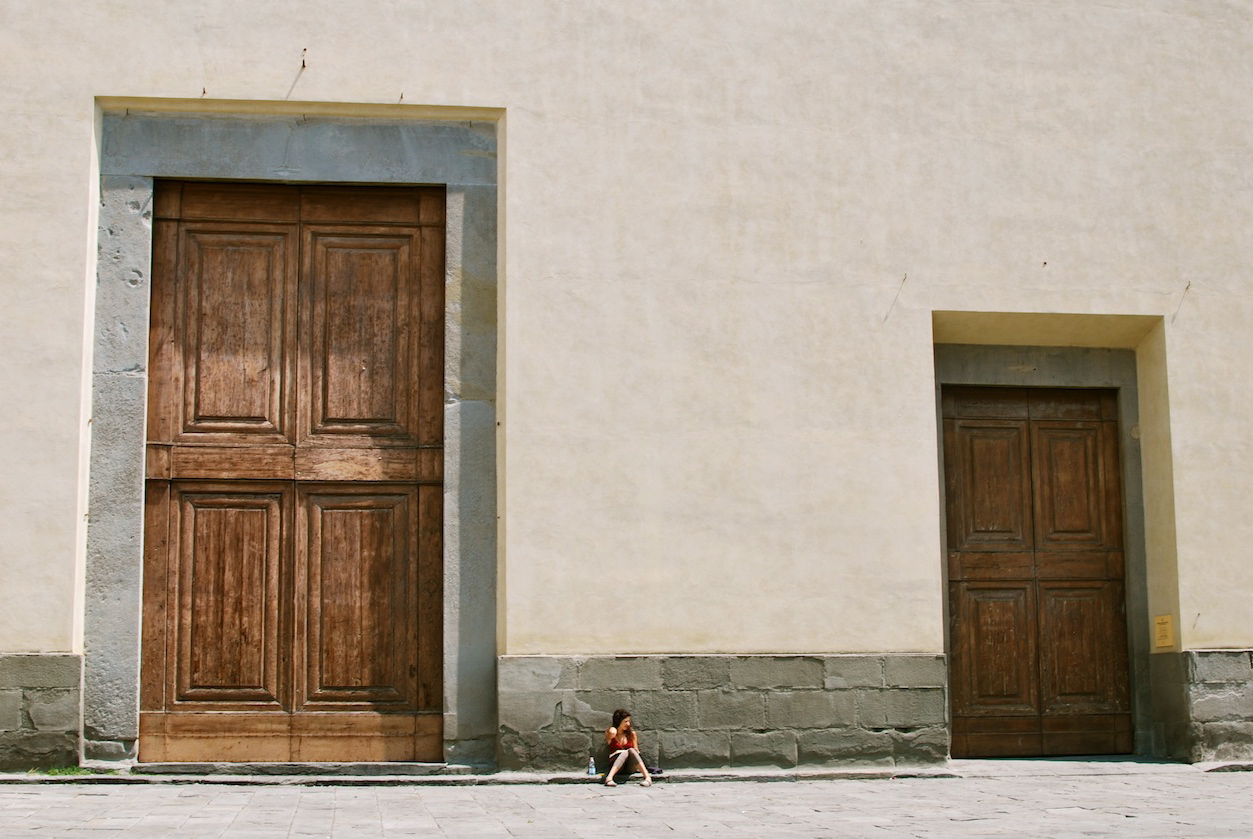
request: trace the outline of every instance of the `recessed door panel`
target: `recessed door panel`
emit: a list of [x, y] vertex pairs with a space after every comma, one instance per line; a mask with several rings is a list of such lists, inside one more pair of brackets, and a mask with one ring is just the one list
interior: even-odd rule
[[291, 424], [289, 413], [289, 348], [295, 328], [294, 294], [296, 271], [295, 228], [288, 226], [196, 223], [184, 225], [180, 231], [183, 281], [178, 299], [183, 352], [182, 436], [209, 434], [246, 435], [271, 440], [285, 440]]
[[328, 443], [342, 445], [346, 436], [368, 435], [376, 442], [416, 443], [417, 394], [419, 389], [417, 357], [420, 287], [412, 280], [419, 268], [420, 241], [417, 228], [348, 228], [341, 226], [308, 226], [305, 231], [306, 271], [313, 280], [308, 284], [306, 321], [310, 338], [307, 434], [312, 439], [331, 437]]
[[417, 615], [417, 488], [379, 486], [362, 489], [328, 487], [302, 492], [304, 573], [298, 595], [303, 608], [297, 640], [302, 659], [298, 708], [310, 710], [324, 706], [417, 709], [417, 675], [414, 625]]
[[1026, 468], [1027, 448], [1026, 422], [1007, 422], [959, 420], [952, 424], [952, 447], [959, 449], [960, 470], [952, 478], [960, 488], [957, 494], [950, 549], [962, 551], [971, 549], [1019, 551], [1029, 548], [1031, 541], [1028, 473]]
[[1041, 687], [1044, 710], [1080, 713], [1108, 713], [1129, 711], [1126, 679], [1127, 667], [1124, 613], [1121, 586], [1102, 581], [1082, 582], [1050, 582], [1040, 582]]
[[960, 583], [954, 587], [955, 619], [962, 630], [959, 642], [962, 646], [961, 655], [956, 657], [962, 669], [954, 671], [954, 707], [968, 715], [1017, 713], [1034, 715], [1039, 713], [1035, 637], [1032, 631], [1035, 620], [1034, 592], [1029, 584]]
[[174, 485], [172, 534], [176, 553], [168, 583], [171, 599], [178, 607], [171, 615], [171, 671], [175, 678], [170, 690], [174, 703], [224, 703], [231, 706], [280, 705], [280, 648], [283, 593], [279, 590], [287, 538], [283, 524], [290, 504], [288, 488], [280, 486], [207, 486], [180, 482]]
[[1036, 549], [1041, 550], [1099, 548], [1105, 546], [1104, 499], [1100, 453], [1100, 422], [1085, 425], [1040, 421], [1032, 426], [1035, 478], [1035, 515]]

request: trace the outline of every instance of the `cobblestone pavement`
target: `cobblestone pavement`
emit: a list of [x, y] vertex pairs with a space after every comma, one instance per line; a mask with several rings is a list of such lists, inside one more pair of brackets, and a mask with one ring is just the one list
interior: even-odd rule
[[328, 786], [185, 784], [13, 784], [0, 786], [0, 837], [126, 837], [130, 839], [165, 837], [252, 839], [333, 837], [346, 839], [559, 837], [603, 839], [608, 836], [759, 837], [1048, 837], [1110, 837], [1214, 839], [1218, 837], [1253, 837], [1253, 772], [1206, 772], [1188, 766], [1113, 767], [1087, 772], [1004, 762], [983, 771], [968, 767], [961, 777], [775, 782], [717, 781], [694, 783], [660, 782], [647, 789], [631, 782], [610, 790], [593, 784], [372, 785]]

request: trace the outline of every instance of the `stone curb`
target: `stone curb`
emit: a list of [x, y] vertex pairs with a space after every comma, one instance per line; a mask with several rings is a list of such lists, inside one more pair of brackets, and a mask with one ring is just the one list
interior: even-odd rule
[[[476, 774], [459, 772], [464, 767], [450, 767], [450, 774], [337, 775], [333, 774], [148, 774], [127, 770], [79, 775], [50, 776], [38, 773], [0, 773], [0, 785], [62, 785], [69, 784], [114, 785], [156, 784], [177, 785], [205, 784], [245, 786], [436, 786], [599, 785], [599, 779], [576, 773], [562, 774], [509, 772]], [[1029, 776], [1138, 775], [1148, 773], [1188, 773], [1253, 771], [1253, 764], [1232, 762], [1197, 764], [1120, 762], [1116, 763], [1087, 762], [1050, 764], [1046, 762], [1035, 767], [1021, 763], [938, 769], [840, 769], [836, 768], [793, 770], [673, 770], [656, 779], [658, 784], [716, 782], [788, 783], [810, 781], [987, 778], [1018, 778]], [[623, 786], [638, 785], [633, 779]]]
[[[490, 774], [366, 775], [144, 774], [124, 772], [58, 776], [50, 776], [34, 772], [0, 774], [0, 785], [48, 784], [131, 785], [184, 785], [197, 784], [275, 786], [497, 786], [520, 785], [600, 785], [600, 779], [578, 774], [547, 774], [514, 772]], [[960, 776], [941, 770], [886, 770], [831, 770], [739, 772], [730, 770], [718, 771], [674, 771], [657, 778], [656, 783], [743, 782], [789, 782], [829, 780], [885, 780], [909, 778], [955, 778]], [[623, 786], [638, 786], [638, 779], [619, 783]]]

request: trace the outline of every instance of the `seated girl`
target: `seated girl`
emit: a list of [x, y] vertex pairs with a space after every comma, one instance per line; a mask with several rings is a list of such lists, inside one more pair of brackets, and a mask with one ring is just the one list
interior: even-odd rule
[[622, 777], [627, 777], [637, 766], [643, 777], [642, 786], [649, 786], [653, 783], [639, 751], [637, 734], [632, 725], [630, 712], [624, 709], [617, 709], [613, 715], [613, 723], [604, 733], [609, 752], [610, 767], [603, 782], [607, 786], [617, 786], [614, 777], [626, 767]]

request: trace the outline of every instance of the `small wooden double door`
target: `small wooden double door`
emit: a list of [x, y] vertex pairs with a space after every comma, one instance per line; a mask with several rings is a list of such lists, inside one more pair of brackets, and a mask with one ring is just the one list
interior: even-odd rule
[[442, 555], [444, 191], [440, 188], [337, 188], [168, 181], [156, 183], [146, 482], [144, 597], [139, 757], [144, 761], [331, 761], [442, 760]]
[[947, 387], [941, 392], [946, 492], [953, 756], [958, 757], [1072, 755], [1129, 753], [1132, 745], [1124, 590], [1124, 561], [1116, 399], [1114, 391]]

